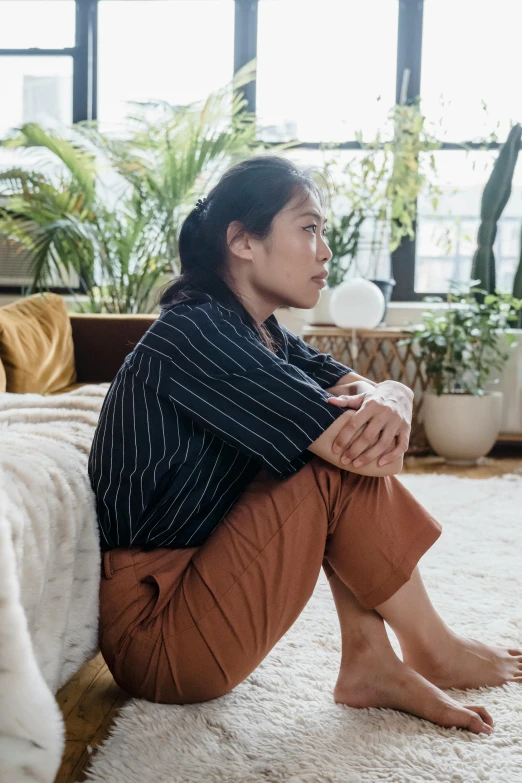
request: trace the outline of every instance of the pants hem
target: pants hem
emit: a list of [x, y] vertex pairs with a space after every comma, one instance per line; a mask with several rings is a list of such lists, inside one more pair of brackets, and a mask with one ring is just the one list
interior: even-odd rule
[[363, 607], [370, 610], [381, 604], [393, 596], [411, 577], [413, 571], [421, 558], [438, 539], [442, 532], [441, 525], [434, 520], [434, 524], [426, 528], [422, 532], [414, 541], [405, 555], [398, 569], [391, 574], [383, 583], [366, 595], [357, 597]]

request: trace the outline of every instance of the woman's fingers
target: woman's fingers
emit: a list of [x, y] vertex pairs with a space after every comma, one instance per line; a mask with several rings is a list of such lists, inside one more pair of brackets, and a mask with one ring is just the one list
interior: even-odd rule
[[358, 468], [369, 464], [388, 452], [395, 441], [395, 434], [391, 428], [385, 428], [379, 435], [378, 439], [374, 445], [369, 448], [353, 461], [353, 467]]
[[[376, 445], [380, 439], [381, 433], [383, 426], [379, 419], [372, 419], [355, 433], [354, 437], [348, 442], [343, 451], [341, 461], [344, 464], [348, 464], [361, 457], [370, 448]], [[337, 437], [337, 441], [341, 438], [346, 438], [347, 433], [343, 433], [344, 427]], [[380, 453], [384, 453], [386, 449], [383, 448]]]
[[[396, 411], [370, 399], [365, 401], [361, 408], [348, 417], [347, 422], [339, 432], [333, 444], [333, 453], [342, 453], [342, 463], [346, 465], [354, 461], [371, 448], [377, 446], [372, 455], [374, 459], [383, 456], [393, 443], [390, 435], [395, 436], [401, 429], [410, 427]], [[386, 430], [387, 441], [380, 445], [381, 433]], [[361, 466], [369, 463], [364, 458]]]
[[398, 459], [405, 454], [409, 445], [410, 427], [405, 427], [400, 430], [397, 439], [396, 446], [390, 451], [381, 457], [378, 462], [378, 466], [381, 467], [391, 463]]
[[[335, 439], [332, 445], [334, 453], [342, 453], [353, 443], [372, 417], [372, 413], [364, 409], [355, 412], [347, 418], [347, 422], [342, 428]], [[371, 445], [368, 441], [367, 445]]]
[[333, 404], [334, 404], [338, 407], [344, 407], [352, 409], [359, 409], [364, 401], [366, 393], [360, 393], [362, 394], [350, 395], [343, 395], [335, 396], [328, 398], [327, 402]]

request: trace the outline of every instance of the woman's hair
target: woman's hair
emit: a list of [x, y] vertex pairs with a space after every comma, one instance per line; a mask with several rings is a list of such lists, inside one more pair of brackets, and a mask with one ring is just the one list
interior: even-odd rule
[[211, 294], [229, 309], [239, 314], [246, 323], [254, 329], [263, 343], [273, 351], [274, 347], [274, 338], [263, 325], [259, 325], [236, 294], [227, 284], [223, 276], [227, 263], [227, 228], [231, 222], [238, 221], [248, 233], [260, 240], [268, 238], [271, 232], [273, 219], [298, 193], [302, 193], [304, 202], [312, 192], [323, 205], [323, 194], [313, 175], [319, 173], [310, 168], [302, 169], [287, 159], [279, 156], [268, 155], [253, 157], [235, 165], [226, 171], [207, 197], [192, 210], [182, 224], [179, 239], [180, 273], [160, 295], [159, 303], [163, 311], [184, 299], [181, 290], [193, 287]]

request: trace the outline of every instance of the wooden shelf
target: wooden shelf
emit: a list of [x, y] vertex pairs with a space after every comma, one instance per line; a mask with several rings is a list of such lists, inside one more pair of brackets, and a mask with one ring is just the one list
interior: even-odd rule
[[500, 433], [497, 440], [498, 443], [518, 443], [522, 444], [522, 433]]
[[[336, 337], [351, 338], [353, 329], [345, 329], [328, 324], [318, 324], [316, 325], [306, 325], [302, 327], [303, 340], [305, 335], [316, 336]], [[369, 330], [367, 329], [355, 329], [356, 337], [366, 338], [371, 337], [376, 338], [391, 337], [395, 339], [401, 339], [412, 335], [402, 327], [393, 327], [385, 326]]]

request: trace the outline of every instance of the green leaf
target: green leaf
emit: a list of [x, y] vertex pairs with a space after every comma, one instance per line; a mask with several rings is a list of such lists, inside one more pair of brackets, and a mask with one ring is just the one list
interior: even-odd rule
[[[166, 103], [140, 104], [128, 114], [126, 136], [116, 139], [105, 136], [94, 123], [82, 123], [55, 133], [34, 124], [26, 124], [4, 144], [20, 148], [41, 147], [62, 163], [58, 178], [46, 168], [32, 171], [13, 169], [0, 173], [0, 233], [21, 243], [32, 251], [34, 286], [45, 286], [51, 272], [62, 276], [74, 270], [86, 284], [89, 298], [87, 309], [93, 312], [136, 312], [148, 309], [152, 290], [166, 274], [172, 275], [178, 271], [178, 236], [182, 220], [198, 197], [209, 189], [223, 171], [232, 164], [264, 148], [256, 139], [255, 117], [245, 111], [245, 101], [240, 89], [255, 76], [255, 61], [245, 66], [228, 85], [208, 96], [206, 100], [185, 106], [172, 106]], [[106, 188], [107, 171], [110, 176], [112, 194]], [[280, 145], [275, 152], [292, 146]]]

